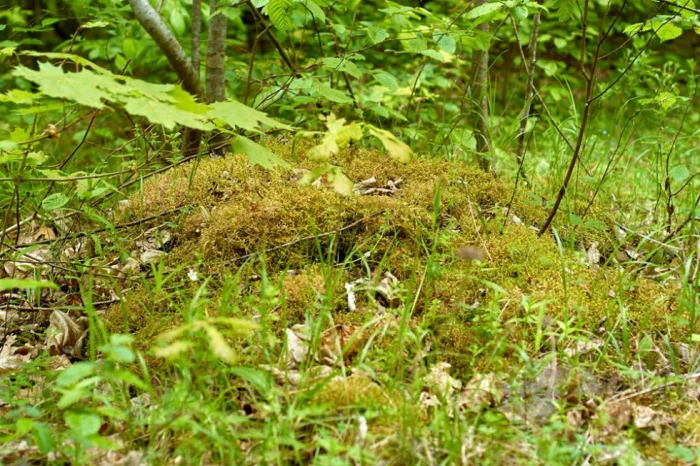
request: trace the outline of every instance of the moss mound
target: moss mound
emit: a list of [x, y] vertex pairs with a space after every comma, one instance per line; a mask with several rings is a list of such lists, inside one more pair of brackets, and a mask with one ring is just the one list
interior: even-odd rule
[[[244, 156], [230, 156], [186, 164], [150, 180], [132, 198], [132, 206], [145, 217], [178, 208], [175, 246], [167, 258], [170, 266], [199, 262], [203, 276], [222, 276], [235, 273], [244, 261], [262, 257], [271, 282], [276, 284], [279, 303], [272, 311], [287, 325], [302, 322], [306, 314], [325, 306], [341, 322], [361, 323], [373, 317], [379, 303], [392, 308], [372, 291], [358, 294], [357, 310], [349, 313], [344, 284], [365, 278], [374, 290], [389, 271], [396, 279], [396, 296], [410, 298], [399, 305], [411, 312], [411, 326], [429, 329], [435, 342], [434, 353], [460, 370], [476, 370], [484, 356], [504, 355], [503, 364], [508, 364], [508, 340], [530, 338], [546, 318], [595, 332], [602, 324], [615, 331], [632, 326], [639, 332], [680, 332], [669, 291], [654, 282], [626, 274], [613, 267], [603, 268], [586, 263], [582, 255], [559, 247], [551, 236], [538, 237], [534, 227], [547, 213], [516, 196], [511, 210], [521, 221], [503, 218], [513, 190], [493, 176], [462, 163], [420, 158], [406, 165], [373, 151], [359, 148], [345, 149], [333, 160], [355, 184], [374, 177], [374, 186], [399, 186], [386, 192], [372, 195], [339, 196], [324, 180], [319, 186], [301, 186], [299, 170], [311, 170], [319, 165], [306, 157], [304, 144], [290, 145], [272, 141], [273, 150], [294, 165], [294, 170], [267, 170], [250, 164]], [[155, 320], [168, 307], [146, 292], [140, 293], [150, 310], [148, 316]], [[454, 252], [464, 245], [482, 251], [484, 262], [465, 260]], [[123, 324], [124, 309], [112, 311], [110, 321]], [[148, 328], [151, 337], [155, 323], [136, 322]], [[252, 287], [246, 291], [259, 296], [260, 288]], [[323, 272], [322, 266], [335, 270], [331, 273]], [[130, 310], [141, 319], [144, 313]]]

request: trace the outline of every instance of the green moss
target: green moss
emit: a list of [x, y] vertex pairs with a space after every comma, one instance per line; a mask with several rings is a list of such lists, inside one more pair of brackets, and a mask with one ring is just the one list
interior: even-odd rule
[[[353, 183], [374, 177], [379, 185], [401, 179], [400, 189], [391, 195], [341, 196], [324, 183], [319, 187], [298, 185], [292, 170], [269, 171], [250, 165], [245, 157], [233, 156], [187, 164], [146, 182], [142, 190], [131, 198], [134, 206], [148, 216], [179, 207], [191, 206], [170, 218], [179, 225], [177, 245], [168, 258], [171, 264], [182, 264], [203, 258], [202, 275], [216, 277], [212, 285], [237, 269], [249, 255], [266, 251], [262, 259], [273, 283], [279, 283], [279, 304], [272, 313], [286, 325], [304, 321], [306, 315], [322, 307], [332, 312], [336, 323], [361, 323], [373, 317], [373, 297], [361, 295], [357, 313], [348, 313], [344, 284], [371, 274], [376, 284], [386, 270], [392, 272], [407, 291], [421, 290], [413, 310], [412, 326], [428, 329], [435, 343], [434, 353], [450, 362], [458, 373], [468, 373], [484, 365], [511, 365], [509, 343], [532, 334], [536, 324], [523, 300], [531, 306], [542, 303], [544, 314], [556, 320], [573, 322], [584, 329], [595, 330], [604, 317], [612, 330], [622, 312], [638, 331], [659, 330], [681, 337], [682, 329], [673, 315], [669, 290], [641, 277], [634, 278], [617, 268], [600, 268], [588, 264], [568, 245], [612, 244], [611, 233], [573, 228], [561, 214], [554, 223], [565, 243], [561, 251], [552, 235], [537, 236], [536, 228], [545, 218], [546, 210], [525, 202], [525, 195], [516, 195], [511, 212], [523, 221], [520, 225], [502, 218], [511, 196], [511, 188], [491, 175], [461, 163], [420, 158], [405, 165], [369, 150], [349, 147], [334, 158]], [[121, 313], [128, 316], [128, 330], [141, 332], [148, 339], [169, 323], [159, 324], [159, 315], [169, 309], [152, 296], [140, 294]], [[304, 155], [309, 143], [285, 144], [271, 140], [272, 149], [296, 168], [311, 169], [318, 165]], [[483, 249], [486, 259], [481, 265], [456, 258], [453, 251], [465, 244]], [[254, 285], [248, 289], [253, 304], [242, 309], [252, 309], [260, 291]], [[141, 306], [150, 308], [147, 316], [142, 315]]]

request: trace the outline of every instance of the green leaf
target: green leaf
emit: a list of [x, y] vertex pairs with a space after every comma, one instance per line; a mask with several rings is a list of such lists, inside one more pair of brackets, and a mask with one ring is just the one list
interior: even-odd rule
[[[14, 141], [8, 140], [0, 141], [0, 152], [7, 152], [17, 150], [20, 146]], [[8, 163], [8, 162], [17, 160], [21, 160], [22, 156], [19, 154], [9, 154], [5, 159], [0, 156], [0, 164]]]
[[486, 3], [476, 7], [470, 10], [465, 16], [466, 19], [474, 19], [479, 18], [495, 11], [499, 10], [503, 7], [503, 3]]
[[264, 147], [242, 136], [237, 136], [232, 143], [232, 150], [236, 153], [242, 153], [247, 156], [251, 163], [270, 169], [278, 167], [291, 168], [289, 164]]
[[321, 7], [312, 0], [306, 0], [306, 6], [309, 10], [315, 19], [319, 21], [321, 24], [325, 24], [326, 16]]
[[328, 176], [331, 183], [335, 191], [340, 194], [346, 196], [352, 195], [353, 191], [354, 183], [337, 167], [333, 167], [333, 170], [330, 171]]
[[369, 27], [367, 30], [367, 34], [371, 42], [375, 45], [386, 40], [389, 36], [389, 33], [384, 29], [380, 27]]
[[347, 126], [344, 118], [337, 119], [333, 113], [327, 117], [326, 125], [328, 129], [320, 144], [311, 148], [308, 152], [308, 156], [315, 160], [327, 160], [333, 155], [337, 153], [339, 149], [348, 145], [351, 140], [360, 140], [363, 136], [363, 130], [361, 125], [355, 121]]
[[144, 391], [148, 391], [148, 386], [132, 372], [124, 370], [111, 372], [110, 375], [114, 380], [119, 380], [140, 390]]
[[127, 346], [121, 345], [106, 345], [101, 348], [102, 353], [110, 360], [115, 362], [130, 363], [134, 362], [136, 357], [134, 351]]
[[682, 165], [677, 165], [672, 168], [669, 172], [669, 176], [676, 182], [685, 180], [690, 176], [690, 172], [688, 168]]
[[237, 359], [235, 353], [223, 336], [215, 327], [209, 325], [205, 328], [209, 338], [209, 345], [214, 355], [226, 362], [235, 363]]
[[20, 65], [13, 71], [14, 75], [38, 84], [41, 93], [53, 97], [70, 100], [82, 105], [100, 109], [104, 107], [103, 101], [109, 98], [110, 94], [101, 87], [104, 83], [98, 75], [88, 70], [83, 70], [78, 73], [64, 73], [62, 69], [45, 62], [39, 62], [39, 71], [35, 71]]
[[105, 27], [109, 25], [111, 23], [104, 21], [90, 21], [80, 26], [81, 29], [89, 29], [94, 28]]
[[91, 396], [90, 392], [83, 388], [71, 388], [73, 389], [62, 390], [58, 390], [63, 392], [62, 396], [56, 404], [56, 407], [62, 410], [67, 408]]
[[319, 178], [334, 168], [332, 165], [323, 165], [325, 166], [315, 168], [309, 172], [305, 173], [302, 177], [299, 182], [303, 186], [307, 186], [313, 183]]
[[265, 371], [251, 367], [230, 367], [230, 372], [251, 384], [260, 394], [265, 395], [273, 389], [273, 380], [270, 374]]
[[460, 38], [460, 42], [462, 42], [465, 46], [474, 50], [488, 50], [490, 46], [491, 41], [493, 37], [489, 34], [478, 30], [470, 31], [470, 35], [465, 35]]
[[186, 30], [186, 25], [184, 16], [178, 7], [176, 7], [171, 10], [169, 20], [171, 26], [173, 31], [177, 37], [183, 36]]
[[422, 52], [427, 49], [427, 42], [424, 38], [420, 37], [413, 37], [413, 38], [406, 40], [401, 41], [407, 51], [413, 53], [417, 53]]
[[398, 81], [393, 75], [385, 71], [381, 71], [374, 74], [374, 78], [382, 85], [386, 87], [391, 91], [395, 91], [398, 89], [399, 85]]
[[672, 23], [668, 22], [668, 23], [663, 24], [660, 28], [656, 29], [656, 34], [662, 42], [674, 39], [682, 35], [682, 29]]
[[420, 54], [437, 60], [441, 62], [446, 63], [452, 61], [452, 56], [449, 54], [430, 49], [426, 50], [420, 51]]
[[517, 21], [522, 21], [526, 19], [528, 15], [528, 11], [526, 7], [525, 6], [519, 5], [512, 10], [512, 13], [514, 17]]
[[356, 78], [360, 78], [363, 74], [362, 70], [353, 62], [349, 60], [344, 60], [342, 65], [341, 70], [352, 76]]
[[18, 437], [22, 437], [26, 435], [32, 428], [34, 423], [33, 419], [29, 418], [20, 418], [15, 421], [15, 435]]
[[315, 81], [314, 84], [314, 89], [322, 96], [326, 99], [333, 102], [342, 103], [351, 103], [353, 102], [351, 98], [345, 95], [345, 93], [339, 90], [332, 88], [325, 84]]
[[388, 131], [374, 127], [368, 124], [369, 132], [380, 140], [388, 152], [391, 157], [396, 159], [401, 162], [406, 163], [410, 161], [413, 155], [413, 153], [409, 146], [397, 139], [393, 134]]
[[64, 418], [66, 423], [71, 430], [78, 435], [83, 437], [87, 437], [98, 433], [102, 424], [101, 416], [95, 413], [82, 413], [66, 412]]
[[65, 205], [69, 202], [69, 198], [62, 193], [55, 193], [46, 197], [42, 202], [42, 206], [45, 210], [50, 211], [59, 209]]
[[273, 25], [285, 33], [289, 32], [294, 28], [291, 20], [291, 10], [293, 6], [293, 0], [270, 0], [266, 7], [267, 14], [268, 14]]
[[58, 289], [58, 287], [55, 283], [48, 281], [29, 280], [19, 279], [10, 279], [6, 278], [4, 279], [0, 279], [0, 291], [4, 291], [16, 289], [23, 289], [46, 288]]
[[52, 60], [69, 60], [84, 67], [105, 75], [111, 75], [112, 73], [106, 69], [81, 56], [68, 53], [52, 52], [42, 52], [31, 50], [23, 51], [20, 54], [29, 56], [46, 58]]
[[578, 0], [554, 0], [552, 7], [553, 10], [557, 11], [559, 21], [562, 22], [575, 18], [577, 13], [579, 10], [578, 4]]
[[12, 89], [5, 94], [0, 96], [0, 101], [9, 102], [21, 105], [25, 105], [33, 103], [39, 96], [39, 95], [24, 90], [16, 89]]
[[569, 217], [569, 221], [571, 225], [576, 226], [580, 225], [584, 222], [583, 221], [582, 217], [572, 212], [570, 212], [568, 216]]
[[685, 8], [682, 8], [674, 6], [670, 6], [671, 11], [677, 12], [685, 19], [689, 19], [694, 18], [696, 14], [693, 10], [697, 9], [696, 8], [694, 0], [677, 0], [674, 2], [670, 2]]
[[45, 455], [55, 450], [55, 443], [53, 439], [53, 434], [47, 423], [41, 422], [37, 422], [35, 421], [32, 426], [34, 443], [38, 447], [40, 452]]
[[207, 114], [207, 118], [218, 119], [235, 128], [240, 128], [254, 132], [261, 132], [263, 124], [271, 128], [277, 128], [289, 130], [293, 128], [287, 125], [267, 116], [266, 114], [236, 101], [232, 101], [218, 102], [210, 105], [210, 109]]
[[176, 341], [166, 346], [159, 346], [154, 348], [153, 351], [155, 356], [161, 358], [168, 359], [172, 359], [184, 352], [189, 350], [194, 345], [190, 342], [182, 341]]
[[180, 125], [205, 131], [213, 129], [213, 127], [204, 116], [196, 114], [192, 112], [180, 109], [176, 106], [146, 97], [132, 98], [127, 100], [124, 108], [129, 114], [143, 116], [153, 123], [162, 125], [170, 129]]
[[449, 54], [454, 54], [456, 50], [456, 42], [453, 37], [446, 33], [434, 33], [433, 39], [437, 44], [441, 50]]
[[71, 365], [59, 373], [56, 383], [61, 387], [68, 387], [74, 385], [85, 378], [94, 374], [96, 370], [95, 364], [91, 362], [80, 362]]
[[242, 334], [249, 334], [250, 331], [258, 329], [259, 325], [254, 322], [249, 320], [236, 318], [226, 317], [217, 317], [212, 320], [218, 324], [228, 325], [234, 332]]

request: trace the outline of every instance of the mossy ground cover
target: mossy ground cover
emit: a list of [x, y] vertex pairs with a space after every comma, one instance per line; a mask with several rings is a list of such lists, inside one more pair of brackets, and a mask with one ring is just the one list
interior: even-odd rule
[[[149, 417], [167, 436], [152, 440], [170, 453], [203, 456], [215, 462], [347, 464], [472, 463], [565, 463], [609, 457], [624, 464], [695, 454], [685, 441], [695, 430], [695, 404], [684, 383], [671, 383], [663, 389], [650, 389], [657, 377], [688, 372], [695, 364], [686, 307], [679, 306], [680, 280], [646, 278], [635, 263], [619, 263], [616, 252], [626, 246], [603, 216], [596, 232], [557, 222], [552, 234], [537, 236], [536, 228], [547, 212], [528, 203], [526, 193], [512, 197], [512, 187], [479, 170], [457, 162], [420, 158], [404, 165], [374, 151], [350, 147], [333, 160], [355, 184], [373, 177], [377, 187], [399, 182], [390, 192], [342, 197], [326, 183], [302, 187], [299, 170], [319, 165], [306, 157], [304, 144], [271, 142], [273, 149], [294, 165], [294, 170], [264, 170], [235, 155], [181, 166], [147, 182], [130, 200], [140, 218], [180, 209], [169, 216], [175, 243], [152, 277], [128, 293], [105, 317], [109, 332], [133, 334], [157, 382], [155, 407], [170, 413], [172, 419]], [[197, 322], [230, 318], [257, 323], [256, 330], [244, 335], [222, 327], [223, 336], [235, 352], [235, 360], [225, 362], [215, 334], [182, 330], [178, 348], [159, 341], [158, 335]], [[631, 393], [623, 415], [609, 407], [620, 393]], [[641, 422], [640, 406], [653, 411], [654, 422]], [[595, 241], [603, 253], [591, 259], [586, 249]], [[167, 405], [175, 400], [188, 408], [181, 410]]]

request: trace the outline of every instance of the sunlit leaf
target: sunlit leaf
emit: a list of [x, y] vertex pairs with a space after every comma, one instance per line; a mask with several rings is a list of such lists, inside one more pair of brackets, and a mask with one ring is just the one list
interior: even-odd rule
[[97, 433], [102, 425], [102, 420], [100, 415], [96, 413], [81, 413], [67, 412], [64, 416], [65, 421], [69, 428], [75, 433], [81, 436], [86, 437]]
[[314, 84], [314, 89], [322, 96], [328, 100], [339, 103], [352, 103], [352, 99], [343, 92], [339, 90], [331, 88], [331, 87], [325, 84], [315, 81]]
[[503, 4], [499, 2], [495, 3], [485, 3], [474, 8], [469, 11], [465, 16], [466, 19], [475, 19], [486, 15], [495, 11], [500, 10], [503, 6]]
[[214, 355], [223, 360], [230, 363], [235, 363], [237, 359], [235, 353], [223, 336], [217, 329], [212, 326], [207, 326], [206, 329], [209, 339], [209, 345]]
[[353, 190], [354, 184], [338, 167], [332, 167], [334, 168], [329, 174], [329, 180], [333, 187], [336, 192], [342, 195], [348, 196], [352, 194]]
[[265, 147], [249, 139], [242, 136], [237, 136], [232, 143], [232, 149], [234, 153], [241, 153], [247, 156], [251, 163], [270, 169], [278, 167], [291, 168], [291, 165], [277, 156]]
[[4, 278], [0, 280], [0, 291], [5, 291], [15, 289], [25, 289], [44, 288], [48, 288], [57, 289], [58, 287], [54, 282], [48, 281], [29, 280], [19, 279]]
[[682, 29], [669, 21], [661, 26], [657, 30], [656, 28], [656, 33], [662, 42], [674, 39], [682, 35]]
[[261, 132], [263, 124], [271, 128], [287, 129], [291, 129], [291, 127], [274, 119], [269, 117], [264, 113], [235, 101], [227, 101], [210, 104], [210, 109], [207, 114], [208, 118], [219, 119], [234, 128], [241, 128], [250, 131]]
[[184, 352], [189, 350], [192, 346], [192, 342], [180, 341], [176, 341], [166, 346], [162, 346], [156, 347], [153, 350], [154, 356], [166, 359], [171, 359]]
[[69, 198], [62, 193], [55, 193], [46, 197], [42, 202], [42, 207], [48, 211], [55, 210], [59, 209], [65, 205], [69, 202]]
[[368, 126], [370, 133], [379, 139], [382, 143], [391, 157], [405, 163], [409, 162], [413, 156], [413, 152], [408, 145], [397, 139], [393, 134], [388, 131], [377, 128], [373, 126]]
[[39, 62], [39, 71], [32, 70], [21, 65], [15, 68], [13, 74], [38, 84], [41, 93], [53, 97], [67, 99], [86, 106], [99, 109], [104, 107], [104, 100], [108, 100], [111, 94], [100, 87], [103, 83], [96, 74], [88, 70], [84, 70], [78, 73], [64, 73], [62, 69], [45, 62]]

